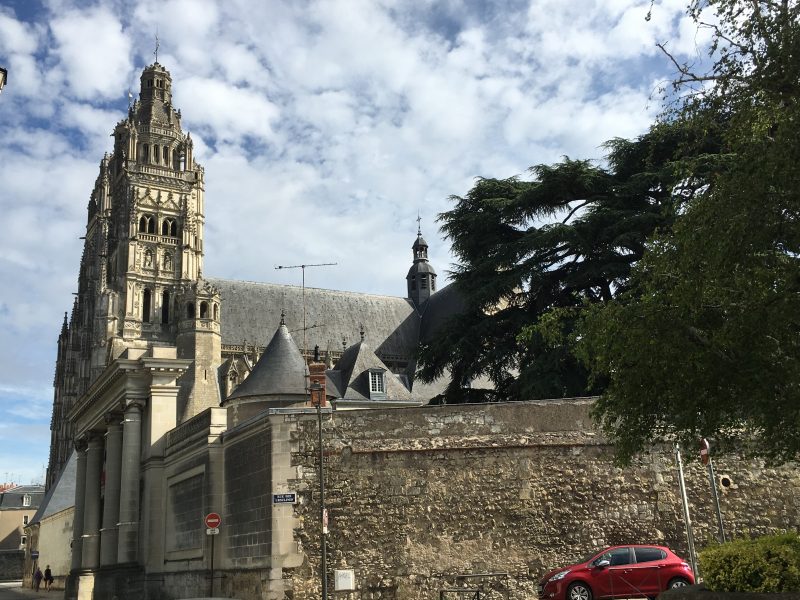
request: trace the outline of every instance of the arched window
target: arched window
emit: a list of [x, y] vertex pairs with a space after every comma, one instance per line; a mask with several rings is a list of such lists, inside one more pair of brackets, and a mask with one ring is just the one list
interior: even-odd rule
[[195, 307], [194, 303], [190, 302], [188, 302], [186, 306], [186, 314], [187, 318], [194, 318], [195, 316]]
[[142, 144], [141, 148], [140, 155], [141, 162], [146, 163], [148, 162], [149, 152], [149, 145], [145, 143], [146, 144]]
[[148, 233], [155, 234], [156, 230], [156, 221], [155, 217], [151, 215], [147, 215], [148, 219]]
[[204, 319], [208, 318], [208, 304], [204, 301], [200, 303], [200, 319]]
[[159, 162], [159, 147], [156, 143], [153, 146], [153, 162], [156, 164], [160, 163]]
[[177, 224], [176, 220], [171, 218], [167, 218], [162, 221], [161, 234], [164, 236], [177, 237]]
[[163, 150], [163, 163], [165, 166], [169, 166], [169, 158], [170, 152], [169, 147], [165, 145], [162, 150]]
[[170, 299], [168, 290], [164, 290], [162, 294], [161, 319], [162, 323], [167, 324], [169, 321], [169, 299]]
[[142, 216], [139, 221], [138, 231], [142, 233], [146, 233], [147, 231], [147, 220], [146, 216]]
[[173, 150], [173, 169], [177, 171], [181, 170], [180, 163], [180, 154], [178, 150], [176, 149], [177, 150]]
[[219, 320], [219, 308], [218, 304], [214, 303], [213, 308], [213, 316], [214, 320]]
[[151, 291], [146, 288], [143, 293], [142, 314], [142, 321], [148, 323], [150, 322], [151, 302]]

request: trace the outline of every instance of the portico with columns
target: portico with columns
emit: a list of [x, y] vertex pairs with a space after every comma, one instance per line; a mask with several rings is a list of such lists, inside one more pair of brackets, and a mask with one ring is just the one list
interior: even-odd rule
[[176, 347], [154, 347], [149, 350], [129, 349], [108, 368], [71, 412], [70, 416], [76, 424], [76, 443], [77, 461], [75, 515], [73, 528], [72, 569], [67, 597], [92, 598], [97, 571], [121, 566], [135, 570], [143, 565], [142, 537], [154, 535], [147, 528], [140, 502], [141, 491], [151, 477], [160, 482], [167, 433], [177, 425], [178, 379], [189, 367], [192, 360], [178, 359]]

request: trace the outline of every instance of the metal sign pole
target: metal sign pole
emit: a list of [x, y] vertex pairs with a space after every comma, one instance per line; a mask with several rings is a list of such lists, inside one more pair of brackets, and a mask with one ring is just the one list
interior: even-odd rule
[[678, 469], [680, 490], [687, 536], [689, 554], [689, 558], [695, 579], [697, 579], [699, 574], [698, 572], [694, 541], [685, 484], [682, 460], [679, 445], [675, 443], [675, 452]]
[[211, 565], [211, 584], [210, 586], [211, 590], [210, 595], [213, 599], [214, 595], [214, 556], [215, 534], [211, 536], [211, 555], [210, 559]]
[[715, 506], [719, 535], [719, 539], [720, 543], [725, 543], [726, 540], [723, 523], [718, 492], [716, 482], [716, 478], [713, 466], [713, 462], [709, 456], [707, 468], [709, 477], [712, 495]]

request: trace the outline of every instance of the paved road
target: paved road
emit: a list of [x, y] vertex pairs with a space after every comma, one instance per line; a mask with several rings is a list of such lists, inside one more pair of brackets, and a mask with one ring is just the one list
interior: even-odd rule
[[53, 600], [61, 600], [64, 596], [64, 590], [53, 590], [49, 592], [45, 591], [42, 586], [39, 592], [28, 588], [23, 588], [21, 580], [11, 582], [0, 582], [0, 600], [28, 600], [40, 598], [50, 598]]

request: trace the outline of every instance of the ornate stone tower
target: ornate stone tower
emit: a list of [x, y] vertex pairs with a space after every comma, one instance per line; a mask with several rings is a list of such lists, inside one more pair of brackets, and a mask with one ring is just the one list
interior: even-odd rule
[[[204, 211], [204, 170], [194, 161], [192, 139], [181, 130], [181, 113], [172, 105], [172, 81], [169, 72], [157, 62], [143, 69], [139, 98], [129, 106], [127, 118], [118, 123], [113, 131], [114, 149], [101, 160], [99, 174], [89, 200], [85, 240], [80, 269], [76, 302], [69, 323], [64, 326], [59, 339], [52, 435], [63, 429], [62, 420], [71, 407], [103, 372], [107, 366], [127, 349], [177, 345], [179, 318], [182, 314], [175, 297], [197, 282], [202, 272]], [[59, 450], [51, 459], [51, 476], [55, 477], [67, 458]], [[63, 439], [53, 447], [69, 449]], [[184, 357], [192, 353], [184, 347]]]
[[436, 291], [436, 279], [437, 275], [434, 268], [430, 264], [428, 260], [428, 245], [421, 234], [421, 230], [418, 226], [418, 232], [417, 237], [412, 247], [414, 261], [407, 275], [407, 290], [408, 296], [418, 308]]

